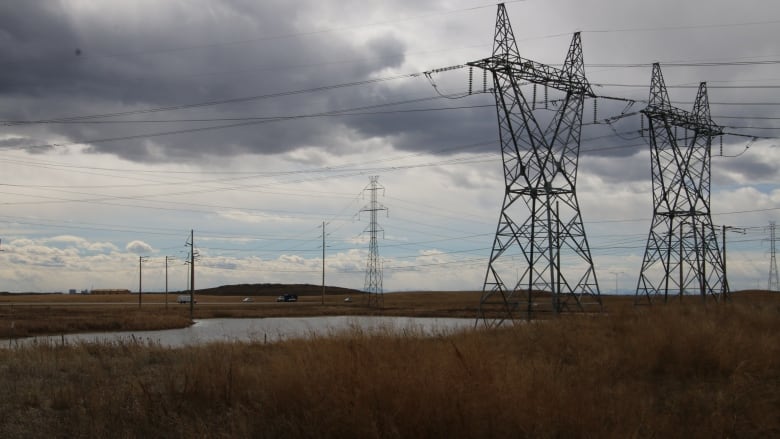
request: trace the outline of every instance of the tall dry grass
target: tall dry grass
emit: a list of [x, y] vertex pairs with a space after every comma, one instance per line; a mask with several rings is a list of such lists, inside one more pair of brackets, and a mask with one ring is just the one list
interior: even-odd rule
[[1, 306], [0, 311], [0, 339], [17, 338], [45, 334], [60, 334], [78, 332], [169, 329], [189, 326], [192, 322], [187, 311], [181, 308], [168, 311], [161, 309], [139, 309], [132, 307], [123, 308], [112, 306], [103, 307], [85, 306]]
[[592, 437], [603, 438], [684, 437], [780, 437], [780, 306], [724, 305], [711, 307], [669, 306], [605, 317], [570, 317], [490, 331], [472, 331], [428, 337], [417, 334], [368, 333], [357, 329], [334, 336], [272, 344], [229, 343], [169, 350], [145, 343], [65, 346], [45, 345], [0, 352], [0, 437], [454, 437]]

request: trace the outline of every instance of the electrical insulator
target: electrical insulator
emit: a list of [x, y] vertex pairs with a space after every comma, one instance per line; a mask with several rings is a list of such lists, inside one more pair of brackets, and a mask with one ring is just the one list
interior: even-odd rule
[[594, 98], [593, 105], [593, 123], [596, 124], [597, 122], [597, 104], [598, 102], [596, 98]]
[[535, 110], [535, 106], [537, 97], [537, 85], [535, 82], [533, 85], [533, 96], [532, 105], [532, 109]]
[[473, 66], [470, 66], [469, 69], [468, 89], [468, 94], [471, 95], [472, 95], [473, 78]]
[[640, 112], [640, 133], [641, 137], [644, 137], [644, 114], [643, 116]]
[[487, 70], [483, 70], [483, 93], [486, 93], [487, 91]]
[[723, 156], [723, 136], [721, 136], [719, 137], [720, 141], [720, 156]]
[[545, 109], [548, 109], [548, 88], [546, 84], [545, 83], [544, 95], [544, 99]]

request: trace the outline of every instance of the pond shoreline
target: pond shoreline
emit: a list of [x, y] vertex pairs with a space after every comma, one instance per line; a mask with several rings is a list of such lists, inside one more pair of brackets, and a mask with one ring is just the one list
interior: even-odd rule
[[63, 346], [83, 343], [114, 344], [131, 343], [149, 344], [169, 348], [175, 348], [200, 345], [217, 342], [256, 342], [271, 343], [294, 339], [338, 336], [345, 333], [411, 335], [427, 336], [450, 333], [473, 328], [475, 320], [463, 318], [439, 318], [384, 316], [318, 316], [316, 317], [295, 317], [227, 318], [201, 319], [184, 328], [156, 330], [91, 332], [54, 335], [39, 335], [16, 340], [9, 339], [7, 344], [0, 346], [0, 348], [13, 348], [40, 345], [59, 345]]

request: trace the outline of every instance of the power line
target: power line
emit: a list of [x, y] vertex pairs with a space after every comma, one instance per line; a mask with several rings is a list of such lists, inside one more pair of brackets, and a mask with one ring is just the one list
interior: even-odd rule
[[[269, 122], [287, 120], [339, 116], [359, 116], [389, 114], [447, 111], [482, 108], [493, 108], [494, 104], [485, 104], [483, 105], [471, 105], [397, 110], [353, 112], [349, 110], [339, 110], [335, 113], [323, 113], [273, 116], [256, 116], [234, 117], [177, 119], [151, 120], [88, 120], [32, 121], [8, 120], [0, 122], [4, 124], [100, 124], [145, 124], [209, 122], [246, 121]], [[381, 106], [389, 106], [420, 102], [422, 100], [433, 100], [439, 97], [431, 97], [418, 100], [412, 100], [381, 104]]]
[[[780, 85], [775, 84], [755, 85], [708, 85], [708, 89], [780, 89]], [[612, 87], [635, 88], [647, 89], [647, 84], [629, 84], [607, 83], [597, 83], [591, 85], [599, 87]], [[695, 89], [699, 86], [693, 85], [671, 85], [666, 87], [669, 89]]]
[[[48, 123], [104, 118], [172, 111], [244, 102], [297, 95], [365, 85], [391, 81], [399, 79], [406, 79], [420, 76], [423, 73], [409, 73], [394, 76], [370, 79], [303, 89], [258, 95], [240, 97], [187, 104], [183, 104], [119, 112], [94, 114], [28, 121], [22, 122], [25, 124]], [[9, 123], [8, 126], [13, 126], [15, 123]]]
[[[128, 57], [155, 54], [164, 54], [176, 52], [235, 45], [253, 44], [265, 42], [342, 32], [379, 26], [384, 26], [395, 23], [425, 19], [432, 17], [482, 9], [495, 6], [492, 4], [485, 4], [471, 7], [441, 11], [437, 11], [406, 17], [376, 22], [364, 23], [336, 28], [328, 28], [310, 31], [278, 34], [245, 39], [192, 45], [122, 53], [106, 54], [100, 54], [80, 53], [79, 59], [98, 59]], [[503, 3], [517, 3], [525, 0], [510, 0]], [[4, 60], [4, 64], [14, 64], [13, 60]]]
[[[755, 61], [715, 61], [709, 62], [705, 61], [699, 62], [659, 62], [664, 68], [683, 67], [728, 67], [739, 66], [762, 65], [773, 65], [780, 64], [780, 60], [759, 60]], [[595, 68], [651, 68], [654, 63], [589, 63], [586, 67]]]
[[[4, 149], [42, 149], [85, 144], [104, 143], [126, 140], [131, 140], [208, 131], [241, 127], [268, 123], [321, 117], [348, 116], [361, 115], [353, 111], [364, 109], [375, 108], [439, 99], [438, 95], [434, 96], [407, 101], [387, 103], [339, 110], [330, 110], [325, 112], [290, 116], [284, 116], [255, 119], [249, 118], [242, 122], [204, 127], [198, 127], [158, 132], [92, 139], [84, 139], [65, 142], [34, 145], [16, 145]], [[485, 107], [480, 105], [449, 108], [459, 110]], [[414, 112], [413, 108], [405, 112]], [[440, 109], [426, 111], [441, 111]], [[31, 122], [35, 124], [44, 122]]]

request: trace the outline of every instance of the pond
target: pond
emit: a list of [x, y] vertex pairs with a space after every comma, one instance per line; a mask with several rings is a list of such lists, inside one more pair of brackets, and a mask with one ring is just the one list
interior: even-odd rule
[[7, 345], [25, 345], [38, 343], [67, 344], [83, 342], [110, 342], [131, 341], [152, 342], [167, 347], [178, 347], [225, 341], [240, 341], [273, 342], [291, 338], [302, 338], [316, 336], [328, 336], [351, 330], [369, 332], [386, 331], [397, 334], [415, 334], [430, 335], [445, 334], [460, 330], [474, 327], [475, 319], [450, 318], [392, 317], [360, 316], [329, 316], [325, 317], [291, 317], [238, 319], [234, 318], [225, 318], [196, 320], [192, 326], [186, 328], [165, 330], [108, 332], [67, 334], [59, 336], [41, 336], [15, 340]]

